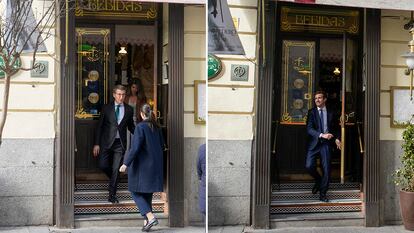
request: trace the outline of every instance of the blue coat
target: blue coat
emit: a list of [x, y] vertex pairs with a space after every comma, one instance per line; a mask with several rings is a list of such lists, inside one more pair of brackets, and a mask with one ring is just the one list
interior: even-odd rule
[[164, 142], [161, 130], [155, 127], [151, 129], [148, 121], [143, 121], [137, 124], [131, 143], [131, 147], [128, 154], [125, 159], [124, 163], [128, 168], [128, 190], [132, 192], [151, 193], [163, 191], [163, 152]]
[[199, 188], [199, 206], [201, 213], [205, 214], [206, 212], [206, 144], [202, 144], [199, 149], [198, 154], [197, 169], [198, 177], [200, 181]]

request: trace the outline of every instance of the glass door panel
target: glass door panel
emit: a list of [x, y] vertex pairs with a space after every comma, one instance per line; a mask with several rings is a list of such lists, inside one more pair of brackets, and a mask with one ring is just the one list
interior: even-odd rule
[[77, 62], [76, 91], [77, 95], [76, 104], [76, 112], [75, 117], [78, 119], [86, 119], [90, 118], [95, 119], [99, 117], [102, 105], [108, 102], [108, 62], [110, 35], [110, 29], [104, 28], [76, 28]]
[[291, 124], [306, 125], [306, 118], [308, 110], [312, 107], [312, 96], [315, 73], [315, 41], [303, 41], [283, 40], [282, 59], [282, 97], [280, 123], [283, 124]]

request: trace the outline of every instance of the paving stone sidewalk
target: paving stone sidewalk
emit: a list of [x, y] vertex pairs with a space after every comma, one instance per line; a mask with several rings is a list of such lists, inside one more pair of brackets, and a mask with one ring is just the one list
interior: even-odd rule
[[[413, 231], [406, 231], [403, 226], [387, 226], [376, 228], [354, 227], [306, 227], [286, 228], [266, 230], [258, 230], [243, 226], [226, 226], [224, 227], [209, 227], [208, 233], [413, 233]], [[134, 227], [99, 227], [75, 229], [58, 229], [53, 227], [43, 226], [35, 226], [31, 227], [0, 227], [0, 233], [134, 233], [141, 232], [141, 230]], [[156, 233], [203, 233], [205, 232], [204, 228], [200, 227], [170, 228], [160, 227], [154, 227], [151, 232]]]
[[[43, 226], [36, 227], [17, 227], [13, 228], [9, 227], [0, 227], [0, 233], [134, 233], [141, 232], [141, 230], [135, 227], [95, 227], [91, 228], [69, 229], [58, 229], [53, 227]], [[150, 232], [157, 233], [205, 233], [205, 229], [201, 227], [194, 227], [176, 228], [154, 227]]]
[[403, 226], [386, 226], [377, 228], [355, 227], [306, 227], [286, 228], [266, 230], [256, 230], [249, 227], [237, 226], [229, 226], [225, 227], [209, 227], [209, 233], [413, 233], [413, 231], [406, 231]]

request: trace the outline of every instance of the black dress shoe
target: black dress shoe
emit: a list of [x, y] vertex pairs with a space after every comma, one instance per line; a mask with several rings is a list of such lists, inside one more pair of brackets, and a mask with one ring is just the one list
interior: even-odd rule
[[312, 190], [312, 194], [316, 194], [319, 190], [320, 192], [320, 186], [318, 182], [316, 182], [313, 187]]
[[327, 195], [322, 195], [324, 196], [320, 196], [319, 199], [321, 202], [329, 202], [329, 199], [325, 196]]
[[112, 195], [110, 195], [108, 199], [108, 202], [110, 202], [114, 204], [119, 203], [119, 201], [116, 196]]
[[147, 232], [151, 229], [151, 227], [156, 225], [158, 224], [158, 220], [154, 217], [153, 219], [147, 222], [147, 224], [143, 227], [142, 231]]

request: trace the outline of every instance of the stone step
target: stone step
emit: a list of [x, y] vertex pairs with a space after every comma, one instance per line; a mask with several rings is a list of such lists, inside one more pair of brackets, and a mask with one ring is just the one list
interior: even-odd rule
[[[312, 194], [311, 190], [286, 190], [282, 191], [273, 191], [272, 194], [272, 201], [277, 201], [282, 202], [291, 201], [314, 200], [318, 200], [319, 198], [319, 193], [315, 194]], [[355, 190], [349, 189], [351, 190], [332, 190], [328, 191], [327, 195], [328, 199], [332, 200], [339, 199], [351, 199], [360, 200], [362, 197], [360, 190]]]
[[[128, 201], [120, 201], [120, 203], [114, 204], [107, 201], [97, 201], [79, 202], [75, 203], [75, 215], [94, 214], [117, 214], [136, 213], [140, 213], [134, 201], [130, 200]], [[165, 206], [165, 201], [153, 200], [153, 213], [163, 213]]]
[[362, 211], [362, 201], [359, 199], [338, 199], [330, 200], [328, 203], [319, 201], [318, 199], [314, 200], [303, 200], [297, 201], [299, 200], [281, 201], [272, 201], [270, 209], [270, 214], [277, 214], [300, 213], [314, 213], [337, 212], [345, 212]]
[[275, 214], [271, 215], [270, 220], [271, 228], [276, 228], [299, 227], [323, 227], [354, 226], [364, 226], [364, 216], [363, 212], [328, 212], [326, 213], [299, 213], [279, 214]]
[[[108, 191], [106, 190], [94, 190], [90, 191], [75, 191], [74, 196], [75, 203], [76, 202], [86, 202], [107, 201], [108, 197]], [[116, 195], [119, 201], [121, 201], [132, 200], [131, 193], [127, 190], [118, 190]], [[153, 198], [153, 200], [162, 200], [164, 196], [163, 193], [154, 193]]]
[[[94, 190], [108, 190], [108, 182], [97, 182], [93, 183], [76, 183], [75, 186], [75, 191], [79, 191]], [[128, 188], [128, 184], [124, 182], [120, 183], [118, 183], [118, 190], [127, 190]]]
[[[120, 213], [118, 214], [97, 214], [79, 215], [75, 215], [75, 228], [81, 228], [102, 227], [134, 227], [141, 228], [143, 223], [143, 218], [140, 214], [136, 213]], [[156, 216], [159, 221], [159, 225], [153, 229], [161, 228], [159, 227], [164, 228], [168, 227], [168, 215], [161, 213], [157, 213]]]
[[[287, 190], [311, 190], [314, 185], [314, 183], [281, 183], [280, 185], [278, 184], [272, 184], [272, 192], [282, 191]], [[361, 184], [356, 182], [351, 182], [349, 183], [343, 183], [345, 184], [337, 183], [330, 183], [329, 188], [329, 190], [360, 190], [361, 188]]]
[[[108, 182], [100, 182], [88, 183], [78, 183], [74, 186], [76, 187], [74, 194], [75, 206], [75, 215], [78, 216], [92, 215], [131, 214], [137, 214], [139, 212], [132, 198], [130, 193], [127, 189], [127, 183], [123, 182], [118, 184], [117, 198], [121, 202], [117, 204], [108, 203]], [[153, 200], [153, 211], [156, 213], [164, 213], [166, 209], [166, 197], [165, 193], [154, 193]]]

